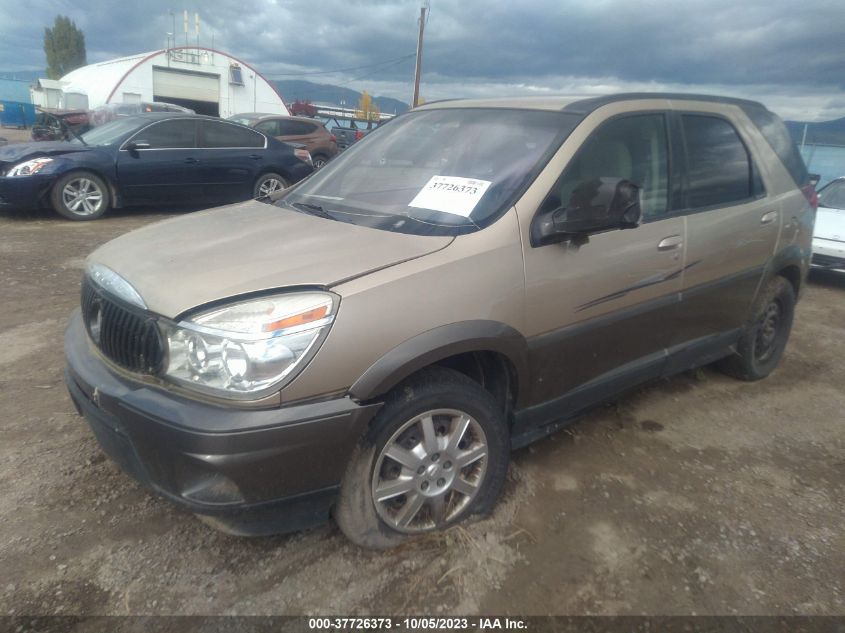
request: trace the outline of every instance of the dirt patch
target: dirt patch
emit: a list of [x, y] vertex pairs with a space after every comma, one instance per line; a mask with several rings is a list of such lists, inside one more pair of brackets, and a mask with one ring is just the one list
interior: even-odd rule
[[845, 614], [845, 437], [842, 412], [845, 408], [845, 280], [829, 275], [814, 276], [797, 311], [795, 329], [782, 367], [766, 381], [743, 384], [707, 369], [650, 386], [517, 453], [502, 498], [490, 517], [382, 554], [351, 547], [332, 524], [284, 537], [242, 539], [221, 534], [145, 491], [104, 458], [83, 421], [77, 417], [62, 385], [62, 334], [66, 318], [78, 303], [80, 271], [86, 255], [102, 242], [173, 213], [124, 211], [90, 223], [68, 223], [46, 212], [0, 215], [0, 263], [4, 277], [0, 318], [0, 484], [0, 525], [0, 614], [324, 614], [328, 613], [667, 614]]

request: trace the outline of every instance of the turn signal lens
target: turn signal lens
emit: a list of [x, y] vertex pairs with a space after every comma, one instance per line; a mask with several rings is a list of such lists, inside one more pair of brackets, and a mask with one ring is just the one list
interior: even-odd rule
[[324, 305], [274, 322], [265, 324], [263, 329], [268, 332], [280, 330], [296, 326], [304, 325], [324, 318], [328, 312], [328, 306]]

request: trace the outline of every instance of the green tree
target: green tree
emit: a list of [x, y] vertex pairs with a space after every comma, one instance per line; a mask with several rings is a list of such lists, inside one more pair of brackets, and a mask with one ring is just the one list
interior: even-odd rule
[[356, 116], [361, 119], [372, 120], [380, 120], [380, 114], [378, 106], [372, 100], [372, 98], [366, 90], [364, 90], [359, 101], [357, 109]]
[[87, 65], [84, 34], [71, 19], [65, 16], [57, 15], [52, 28], [45, 27], [44, 38], [44, 49], [47, 61], [47, 76], [51, 79], [58, 79], [75, 69]]

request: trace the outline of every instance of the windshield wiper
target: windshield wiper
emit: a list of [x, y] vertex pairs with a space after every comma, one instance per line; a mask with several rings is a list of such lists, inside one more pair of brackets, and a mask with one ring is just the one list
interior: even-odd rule
[[287, 202], [288, 205], [306, 212], [306, 213], [327, 219], [334, 220], [335, 218], [319, 205], [302, 202]]

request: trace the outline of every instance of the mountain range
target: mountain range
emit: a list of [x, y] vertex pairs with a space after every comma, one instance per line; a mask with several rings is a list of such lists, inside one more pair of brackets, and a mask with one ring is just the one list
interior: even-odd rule
[[[358, 105], [362, 93], [346, 87], [328, 84], [320, 84], [303, 80], [271, 80], [281, 93], [286, 103], [291, 103], [297, 100], [304, 101], [309, 100], [315, 104], [321, 104], [341, 106], [352, 109]], [[409, 104], [393, 98], [372, 95], [372, 100], [383, 114], [400, 114], [409, 109]]]

